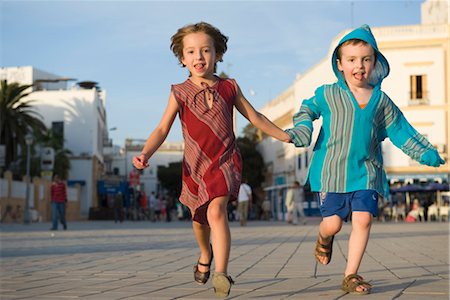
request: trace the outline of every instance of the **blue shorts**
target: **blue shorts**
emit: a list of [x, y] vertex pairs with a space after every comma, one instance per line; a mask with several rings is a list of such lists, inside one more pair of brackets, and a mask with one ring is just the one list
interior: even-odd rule
[[351, 212], [355, 211], [370, 212], [375, 218], [378, 214], [378, 193], [374, 190], [359, 190], [354, 192], [344, 193], [322, 192], [317, 193], [318, 199], [318, 203], [322, 217], [328, 217], [333, 215], [337, 215], [346, 222]]

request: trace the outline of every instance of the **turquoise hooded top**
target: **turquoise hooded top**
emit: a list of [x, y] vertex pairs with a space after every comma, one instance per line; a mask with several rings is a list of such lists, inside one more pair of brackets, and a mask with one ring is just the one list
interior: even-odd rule
[[[303, 101], [300, 110], [293, 117], [294, 128], [286, 130], [295, 146], [300, 147], [310, 146], [313, 127], [313, 121], [322, 117], [322, 126], [317, 140], [313, 150], [313, 155], [308, 174], [308, 178], [312, 191], [344, 193], [360, 190], [376, 190], [381, 196], [388, 197], [389, 189], [383, 165], [381, 143], [385, 138], [389, 137], [393, 144], [415, 160], [427, 165], [438, 166], [443, 163], [434, 147], [410, 125], [399, 109], [387, 95], [381, 91], [381, 82], [389, 75], [389, 63], [379, 50], [375, 39], [368, 25], [363, 25], [344, 36], [334, 51], [332, 57], [332, 68], [338, 80], [335, 84], [324, 85], [315, 90], [315, 95], [311, 98]], [[368, 82], [373, 86], [373, 93], [365, 108], [361, 108], [346, 84], [343, 74], [337, 69], [337, 51], [339, 46], [351, 39], [358, 39], [366, 42], [373, 48], [376, 58], [375, 67]]]

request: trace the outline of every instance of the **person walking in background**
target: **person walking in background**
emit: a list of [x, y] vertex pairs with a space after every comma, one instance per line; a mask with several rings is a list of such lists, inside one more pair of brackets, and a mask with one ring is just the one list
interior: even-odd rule
[[189, 70], [189, 78], [182, 83], [173, 85], [166, 110], [160, 123], [147, 140], [140, 155], [133, 157], [133, 163], [136, 168], [142, 169], [148, 166], [148, 160], [160, 146], [167, 136], [177, 114], [180, 118], [185, 146], [182, 170], [182, 190], [179, 200], [191, 210], [194, 234], [201, 252], [198, 262], [194, 267], [194, 280], [200, 284], [205, 284], [209, 278], [211, 261], [214, 253], [215, 271], [212, 277], [212, 283], [217, 297], [225, 297], [229, 294], [233, 281], [227, 272], [231, 240], [226, 208], [229, 201], [237, 197], [241, 178], [242, 163], [240, 153], [236, 144], [234, 133], [233, 114], [234, 106], [247, 119], [260, 130], [279, 140], [289, 142], [290, 136], [255, 110], [243, 95], [235, 80], [221, 78], [215, 75], [217, 62], [221, 61], [227, 49], [228, 38], [212, 25], [202, 22], [180, 28], [171, 38], [171, 48], [181, 65]]
[[154, 206], [155, 217], [155, 221], [159, 221], [161, 220], [162, 206], [162, 202], [161, 198], [158, 193], [155, 198]]
[[331, 261], [334, 236], [341, 230], [342, 222], [352, 218], [352, 230], [349, 240], [347, 264], [341, 288], [347, 292], [357, 294], [368, 294], [372, 286], [357, 274], [368, 240], [373, 217], [377, 216], [377, 208], [378, 195], [388, 198], [389, 190], [383, 164], [381, 142], [388, 137], [394, 144], [408, 155], [423, 164], [438, 167], [444, 162], [432, 144], [412, 127], [395, 104], [381, 89], [381, 83], [389, 73], [389, 64], [378, 48], [369, 26], [363, 25], [344, 36], [334, 50], [332, 58], [332, 67], [338, 79], [337, 83], [320, 86], [313, 97], [303, 102], [299, 111], [293, 118], [295, 128], [287, 129], [296, 147], [310, 146], [314, 120], [322, 117], [322, 127], [315, 145], [308, 176], [312, 191], [318, 192], [321, 212], [323, 219], [320, 224], [318, 237], [314, 254], [318, 262], [325, 265]]
[[114, 215], [115, 223], [119, 222], [122, 223], [124, 218], [124, 211], [123, 213], [124, 202], [123, 195], [121, 191], [118, 191], [114, 196], [114, 201], [113, 205], [114, 209]]
[[303, 208], [303, 202], [305, 199], [303, 187], [301, 187], [299, 182], [295, 181], [288, 189], [286, 195], [286, 205], [288, 213], [288, 223], [292, 223], [294, 225], [298, 225], [299, 220], [299, 216], [303, 224], [306, 224], [305, 216]]
[[155, 210], [156, 200], [155, 193], [156, 192], [152, 191], [148, 198], [148, 202], [149, 214], [150, 217], [149, 218], [150, 221], [155, 222]]
[[245, 179], [244, 179], [240, 186], [238, 196], [238, 207], [240, 226], [246, 226], [247, 224], [248, 214], [250, 208], [251, 210], [252, 200], [252, 191], [251, 187], [247, 184], [247, 180]]
[[267, 196], [266, 196], [262, 204], [262, 220], [266, 220], [266, 221], [270, 220], [271, 216], [271, 203]]
[[51, 185], [51, 213], [52, 225], [51, 230], [58, 230], [58, 218], [62, 225], [64, 230], [67, 230], [67, 226], [65, 212], [66, 208], [67, 196], [67, 192], [65, 183], [61, 180], [58, 174], [53, 175], [53, 181]]

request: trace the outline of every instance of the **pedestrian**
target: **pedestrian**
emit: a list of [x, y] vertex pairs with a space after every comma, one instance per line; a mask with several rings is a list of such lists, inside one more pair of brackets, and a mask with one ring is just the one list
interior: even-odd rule
[[159, 221], [161, 220], [162, 206], [162, 200], [158, 193], [155, 198], [154, 208], [155, 216], [155, 221]]
[[115, 223], [119, 222], [122, 223], [124, 218], [123, 208], [124, 206], [124, 200], [123, 195], [121, 191], [118, 191], [114, 196], [114, 200], [113, 204], [114, 210], [114, 215]]
[[300, 221], [305, 225], [306, 223], [304, 211], [303, 207], [303, 203], [305, 198], [303, 188], [297, 180], [288, 188], [286, 195], [286, 205], [288, 213], [288, 223], [292, 223], [294, 225], [298, 225], [299, 219], [300, 215]]
[[65, 213], [66, 209], [67, 197], [67, 192], [65, 183], [61, 180], [58, 174], [53, 175], [53, 181], [51, 185], [51, 213], [52, 225], [51, 230], [58, 230], [58, 218], [62, 225], [64, 230], [67, 230], [67, 225]]
[[271, 203], [267, 196], [265, 198], [262, 204], [262, 220], [266, 220], [266, 221], [270, 220], [271, 216]]
[[247, 184], [247, 180], [245, 179], [244, 179], [240, 186], [238, 196], [238, 207], [240, 226], [246, 226], [247, 224], [248, 214], [250, 208], [251, 210], [252, 196], [252, 191], [251, 187]]
[[312, 122], [322, 116], [322, 127], [315, 145], [308, 176], [312, 191], [318, 192], [322, 220], [314, 254], [318, 262], [325, 265], [331, 262], [334, 235], [340, 231], [343, 221], [347, 221], [350, 215], [352, 219], [352, 230], [349, 240], [347, 263], [341, 288], [346, 292], [358, 294], [368, 294], [372, 286], [357, 274], [369, 237], [372, 217], [376, 217], [378, 195], [388, 198], [389, 190], [383, 166], [381, 143], [388, 136], [392, 142], [409, 156], [423, 164], [436, 167], [444, 162], [430, 142], [410, 125], [397, 106], [381, 89], [382, 80], [389, 74], [389, 64], [378, 48], [369, 26], [363, 25], [344, 36], [334, 50], [332, 58], [332, 67], [338, 79], [337, 83], [320, 86], [313, 97], [303, 102], [298, 113], [293, 116], [295, 128], [287, 130], [297, 147], [305, 147], [311, 144]]
[[153, 190], [148, 198], [148, 202], [149, 212], [150, 217], [149, 220], [153, 222], [155, 222], [155, 210], [156, 200], [155, 193]]
[[168, 195], [166, 199], [166, 222], [171, 222], [172, 220], [172, 211], [174, 207], [174, 200], [172, 196]]
[[201, 252], [200, 258], [194, 268], [195, 281], [204, 285], [209, 278], [211, 261], [214, 253], [215, 269], [212, 280], [216, 296], [225, 298], [229, 293], [233, 281], [227, 272], [230, 249], [230, 234], [226, 209], [228, 201], [237, 197], [240, 183], [242, 166], [241, 157], [235, 141], [233, 122], [233, 111], [234, 107], [255, 126], [267, 134], [279, 140], [289, 142], [291, 137], [255, 110], [243, 95], [235, 80], [221, 78], [215, 75], [217, 62], [221, 61], [227, 49], [228, 38], [212, 25], [204, 22], [183, 26], [172, 37], [171, 49], [183, 67], [188, 68], [189, 78], [182, 83], [173, 85], [166, 110], [160, 123], [150, 136], [143, 148], [141, 154], [133, 158], [133, 163], [138, 170], [147, 167], [149, 159], [165, 139], [178, 113], [180, 118], [185, 146], [182, 176], [183, 181], [180, 201], [191, 210], [194, 234]]

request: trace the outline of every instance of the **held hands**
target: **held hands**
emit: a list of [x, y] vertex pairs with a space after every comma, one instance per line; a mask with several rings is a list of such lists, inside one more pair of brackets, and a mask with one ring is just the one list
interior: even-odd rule
[[284, 135], [282, 139], [283, 142], [290, 143], [292, 142], [291, 136], [286, 132], [284, 132]]
[[440, 165], [445, 163], [445, 161], [439, 156], [438, 152], [434, 149], [430, 150], [429, 150], [422, 155], [419, 162], [422, 164], [423, 164], [434, 167], [439, 167]]
[[148, 159], [145, 154], [141, 153], [140, 155], [136, 156], [134, 156], [132, 162], [134, 166], [138, 169], [143, 169], [149, 166], [148, 161]]

